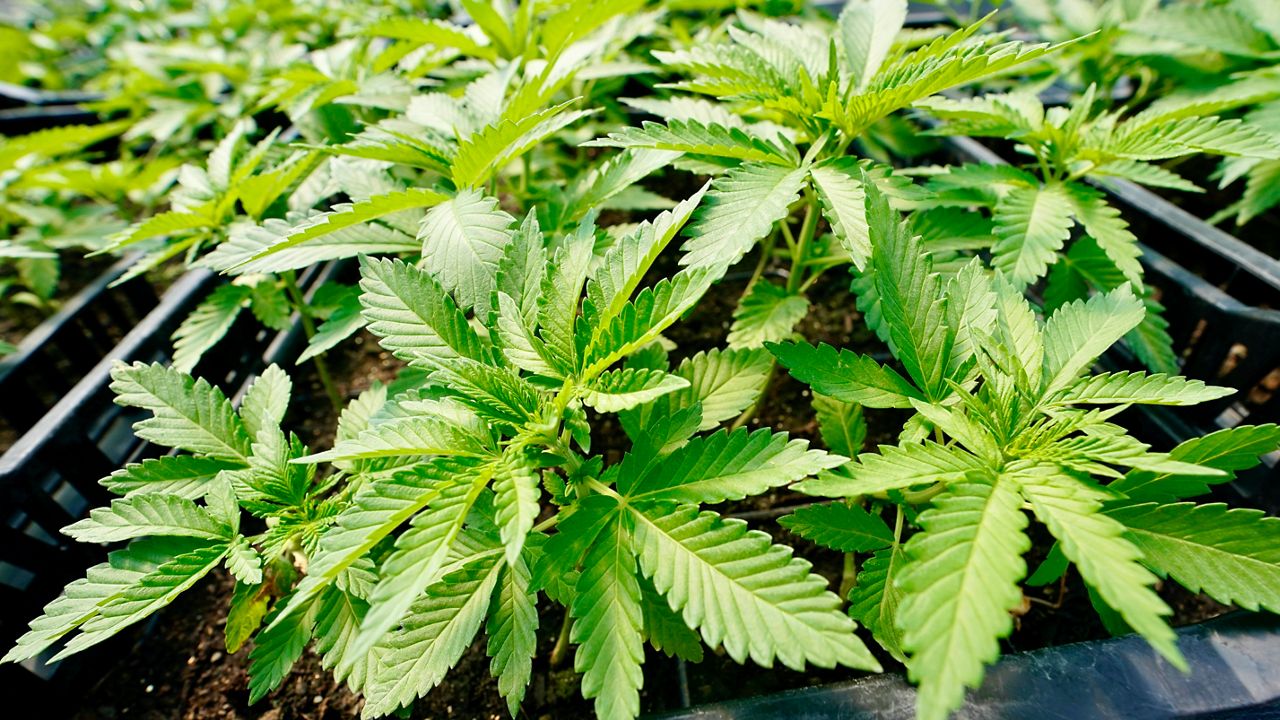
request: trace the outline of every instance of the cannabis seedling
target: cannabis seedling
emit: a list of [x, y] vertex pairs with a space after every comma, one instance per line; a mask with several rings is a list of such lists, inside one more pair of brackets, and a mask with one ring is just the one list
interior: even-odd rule
[[[1197, 192], [1200, 188], [1157, 162], [1203, 153], [1263, 158], [1280, 158], [1280, 145], [1242, 121], [1202, 115], [1202, 108], [1194, 105], [1150, 109], [1126, 118], [1119, 112], [1094, 112], [1095, 91], [1092, 87], [1069, 107], [1045, 108], [1036, 96], [1018, 93], [969, 99], [930, 98], [917, 104], [941, 121], [938, 134], [995, 137], [1012, 141], [1032, 160], [1022, 165], [965, 164], [929, 178], [922, 206], [943, 209], [930, 222], [945, 234], [953, 224], [972, 229], [972, 217], [955, 209], [983, 208], [991, 215], [988, 236], [993, 263], [1014, 286], [1022, 289], [1048, 275], [1043, 295], [1048, 311], [1097, 291], [1109, 291], [1127, 283], [1136, 293], [1145, 290], [1138, 239], [1102, 191], [1085, 182], [1090, 179], [1120, 178], [1147, 186]], [[1125, 339], [1146, 366], [1162, 372], [1176, 372], [1178, 363], [1156, 301], [1148, 299], [1149, 312]], [[1063, 252], [1077, 223], [1085, 234]]]
[[[273, 453], [289, 473], [315, 477], [315, 465], [328, 462], [338, 470], [321, 484], [340, 507], [314, 543], [288, 543], [305, 573], [269, 610], [251, 655], [251, 695], [256, 699], [278, 684], [309, 640], [350, 687], [364, 695], [366, 717], [392, 713], [441, 682], [484, 624], [494, 673], [514, 715], [529, 684], [538, 623], [538, 591], [568, 608], [560, 645], [577, 644], [574, 666], [600, 717], [629, 718], [638, 715], [644, 643], [696, 660], [702, 656], [697, 636], [741, 662], [879, 668], [824, 580], [767, 535], [698, 507], [747, 497], [840, 466], [847, 460], [763, 429], [708, 432], [755, 401], [769, 365], [761, 350], [700, 352], [671, 371], [659, 337], [699, 300], [717, 275], [708, 269], [690, 268], [641, 290], [642, 280], [694, 211], [702, 192], [616, 241], [596, 262], [597, 234], [592, 214], [548, 252], [534, 212], [516, 229], [502, 229], [502, 256], [493, 273], [489, 304], [476, 312], [473, 325], [436, 275], [398, 260], [362, 258], [360, 302], [371, 332], [417, 373], [416, 386], [391, 398], [379, 387], [364, 394], [343, 413], [333, 449], [301, 457], [300, 447]], [[257, 445], [247, 445], [250, 399], [238, 418], [202, 384], [205, 401], [179, 411], [146, 399], [164, 418], [138, 426], [143, 433], [231, 463], [254, 462]], [[51, 606], [10, 659], [32, 655], [91, 618], [156, 586], [150, 575], [120, 576], [98, 594], [81, 597], [80, 586], [99, 587], [96, 574]], [[598, 413], [618, 413], [634, 444], [622, 461], [606, 466], [602, 455], [591, 455], [591, 408]], [[164, 566], [171, 597], [214, 564], [231, 543], [220, 534], [200, 546], [199, 567], [179, 573]], [[118, 513], [128, 536], [186, 532], [186, 521], [158, 526]], [[194, 491], [204, 492], [214, 480], [187, 477]], [[141, 403], [132, 387], [119, 383], [125, 402]]]
[[[121, 497], [63, 531], [84, 543], [129, 543], [67, 587], [3, 659], [12, 663], [34, 657], [58, 645], [53, 661], [94, 646], [163, 608], [213, 570], [223, 565], [237, 579], [226, 626], [226, 646], [234, 652], [257, 630], [271, 601], [287, 591], [296, 575], [294, 556], [313, 552], [319, 536], [342, 505], [332, 478], [320, 479], [312, 466], [289, 463], [309, 453], [296, 436], [287, 435], [280, 428], [292, 386], [284, 372], [272, 365], [248, 388], [238, 412], [219, 388], [170, 368], [154, 365], [118, 363], [111, 373], [117, 404], [145, 409], [154, 415], [134, 425], [139, 438], [183, 452], [130, 464], [100, 482]], [[350, 605], [354, 585], [331, 589], [321, 601], [332, 613]], [[280, 672], [279, 658], [256, 651], [255, 672]], [[253, 534], [241, 527], [242, 512], [248, 512], [264, 530]], [[323, 629], [316, 639], [322, 654], [335, 638]], [[352, 582], [370, 577], [350, 574]]]
[[12, 277], [0, 277], [0, 299], [8, 295], [11, 288], [21, 288], [8, 299], [45, 309], [56, 291], [61, 273], [59, 251], [74, 247], [101, 245], [100, 237], [93, 233], [94, 226], [110, 227], [114, 220], [93, 207], [73, 204], [74, 200], [63, 197], [67, 190], [76, 195], [88, 194], [65, 185], [58, 173], [73, 164], [86, 149], [120, 134], [127, 127], [122, 123], [106, 123], [95, 126], [70, 126], [39, 131], [20, 136], [0, 139], [0, 241], [0, 268], [12, 269]]
[[[1142, 634], [1161, 655], [1177, 667], [1187, 669], [1165, 618], [1172, 612], [1152, 587], [1163, 576], [1225, 603], [1280, 613], [1280, 521], [1259, 511], [1188, 502], [1277, 447], [1280, 427], [1236, 427], [1184, 443], [1168, 454], [1153, 452], [1114, 420], [1130, 404], [1195, 405], [1233, 392], [1181, 377], [1137, 372], [1087, 374], [1095, 359], [1140, 322], [1145, 308], [1127, 285], [1062, 305], [1043, 322], [1013, 283], [998, 270], [993, 278], [976, 259], [947, 281], [934, 272], [929, 254], [880, 194], [869, 187], [867, 202], [873, 253], [854, 285], [867, 321], [889, 345], [901, 370], [847, 350], [793, 343], [770, 344], [769, 349], [794, 376], [828, 398], [869, 407], [914, 409], [898, 444], [860, 455], [852, 462], [796, 486], [807, 494], [840, 500], [802, 510], [782, 522], [793, 531], [829, 547], [875, 553], [864, 561], [850, 596], [851, 614], [869, 628], [879, 643], [908, 666], [909, 677], [920, 685], [917, 711], [922, 719], [944, 718], [983, 677], [983, 668], [1000, 654], [999, 640], [1012, 630], [1012, 611], [1024, 601], [1019, 584], [1049, 582], [1074, 565], [1110, 626], [1126, 626]], [[1058, 541], [1045, 562], [1030, 580], [1023, 556], [1032, 546], [1025, 529], [1033, 517]], [[880, 516], [887, 511], [894, 517], [892, 531]]]
[[[741, 27], [729, 25], [727, 42], [700, 42], [689, 49], [653, 53], [675, 77], [671, 89], [721, 98], [720, 104], [690, 97], [646, 98], [628, 101], [637, 109], [663, 117], [666, 123], [647, 122], [589, 143], [593, 145], [682, 153], [685, 167], [718, 175], [684, 248], [688, 267], [729, 267], [766, 239], [757, 270], [735, 314], [730, 346], [749, 347], [787, 337], [809, 308], [804, 292], [828, 269], [849, 263], [863, 268], [870, 252], [862, 207], [864, 170], [889, 192], [906, 192], [887, 168], [846, 154], [856, 142], [867, 152], [869, 139], [897, 112], [946, 89], [964, 85], [1045, 55], [1055, 49], [1048, 45], [1003, 41], [1003, 35], [981, 35], [982, 20], [917, 48], [897, 42], [908, 9], [905, 0], [872, 0], [846, 3], [835, 26], [790, 23], [740, 14]], [[787, 259], [789, 277], [784, 287], [761, 277], [774, 253]], [[826, 218], [835, 240], [818, 236], [820, 218]], [[802, 218], [794, 230], [790, 218], [802, 207]]]

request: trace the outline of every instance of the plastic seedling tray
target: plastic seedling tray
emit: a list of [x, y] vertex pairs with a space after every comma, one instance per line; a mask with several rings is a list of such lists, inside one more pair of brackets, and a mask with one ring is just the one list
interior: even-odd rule
[[[962, 720], [1070, 718], [1074, 720], [1138, 720], [1280, 718], [1280, 618], [1271, 615], [1238, 613], [1179, 629], [1179, 646], [1193, 670], [1185, 675], [1160, 657], [1137, 635], [1074, 644], [1006, 656], [987, 671], [984, 682], [951, 717]], [[651, 716], [651, 720], [870, 720], [913, 720], [916, 692], [901, 676], [890, 674], [765, 696], [702, 706]]]
[[0, 359], [0, 394], [5, 400], [0, 406], [0, 422], [17, 435], [25, 432], [59, 401], [92, 366], [121, 341], [128, 329], [138, 324], [159, 302], [154, 288], [143, 278], [135, 278], [116, 287], [110, 286], [137, 260], [133, 256], [120, 260], [68, 300], [63, 307], [31, 331], [19, 344], [17, 352]]
[[0, 135], [16, 135], [64, 125], [97, 123], [99, 119], [97, 114], [85, 108], [81, 104], [101, 99], [101, 94], [72, 91], [47, 91], [6, 83], [0, 83]]

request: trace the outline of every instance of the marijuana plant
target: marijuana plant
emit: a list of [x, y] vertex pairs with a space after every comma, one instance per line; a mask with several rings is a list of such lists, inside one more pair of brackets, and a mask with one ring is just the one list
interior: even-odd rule
[[[1097, 356], [1140, 323], [1145, 309], [1127, 284], [1062, 306], [1042, 321], [1002, 270], [990, 276], [976, 258], [947, 281], [934, 272], [929, 254], [880, 193], [868, 185], [867, 212], [873, 252], [854, 285], [867, 321], [889, 345], [901, 370], [850, 351], [796, 342], [767, 346], [793, 376], [838, 402], [915, 411], [900, 440], [795, 486], [806, 494], [839, 500], [798, 512], [783, 523], [801, 535], [837, 549], [868, 552], [850, 596], [850, 611], [889, 653], [905, 662], [911, 679], [919, 684], [919, 717], [942, 718], [962, 701], [966, 687], [976, 687], [1014, 621], [1009, 613], [1023, 602], [1029, 516], [1044, 525], [1058, 542], [1030, 582], [1050, 581], [1074, 565], [1099, 611], [1142, 634], [1161, 655], [1177, 667], [1187, 669], [1164, 618], [1172, 612], [1152, 589], [1159, 576], [1239, 607], [1280, 612], [1280, 558], [1276, 554], [1280, 522], [1257, 511], [1191, 502], [1280, 444], [1280, 428], [1274, 425], [1232, 428], [1184, 443], [1168, 453], [1153, 452], [1116, 422], [1118, 413], [1132, 404], [1191, 405], [1233, 392], [1176, 376], [1135, 372], [1087, 374]], [[881, 516], [893, 515], [892, 531]]]
[[[645, 641], [666, 652], [700, 658], [698, 636], [740, 662], [879, 668], [821, 577], [768, 536], [699, 506], [744, 498], [839, 466], [847, 460], [765, 430], [710, 431], [754, 402], [770, 366], [762, 350], [701, 352], [670, 369], [660, 334], [699, 300], [717, 275], [706, 268], [689, 268], [641, 289], [643, 279], [703, 198], [702, 192], [617, 240], [599, 255], [593, 213], [548, 249], [533, 211], [516, 230], [500, 229], [502, 251], [487, 302], [469, 323], [458, 291], [446, 291], [445, 274], [391, 259], [361, 258], [360, 304], [371, 331], [417, 373], [411, 389], [389, 398], [381, 386], [364, 394], [343, 413], [333, 449], [307, 456], [299, 444], [280, 445], [274, 421], [263, 423], [256, 388], [237, 417], [219, 393], [170, 369], [117, 369], [121, 402], [153, 408], [158, 416], [137, 426], [143, 436], [213, 458], [181, 456], [154, 461], [183, 468], [165, 476], [195, 496], [219, 485], [215, 509], [201, 510], [231, 529], [229, 487], [251, 512], [260, 477], [305, 477], [325, 515], [307, 514], [305, 541], [283, 543], [304, 573], [296, 585], [278, 581], [251, 654], [251, 696], [256, 699], [278, 684], [309, 641], [351, 688], [364, 694], [366, 716], [390, 714], [439, 684], [485, 625], [493, 671], [514, 715], [530, 678], [540, 592], [568, 609], [558, 655], [572, 642], [584, 692], [604, 718], [637, 716]], [[81, 626], [63, 655], [104, 638], [128, 623], [160, 607], [242, 541], [220, 528], [174, 558], [119, 556], [51, 604], [8, 659], [30, 657]], [[148, 522], [127, 499], [117, 511], [100, 511], [72, 531], [93, 539], [190, 533], [199, 505]], [[607, 466], [593, 446], [590, 410], [618, 414], [634, 443], [622, 461]], [[153, 373], [170, 380], [162, 389], [137, 389]], [[315, 466], [324, 461], [336, 469], [317, 484]], [[262, 427], [270, 426], [278, 444], [266, 448]], [[88, 528], [121, 527], [104, 536]]]
[[58, 285], [61, 269], [58, 251], [74, 248], [102, 246], [102, 236], [87, 231], [86, 224], [109, 228], [115, 222], [99, 208], [84, 203], [85, 191], [60, 179], [60, 173], [79, 161], [85, 150], [117, 135], [126, 128], [123, 123], [107, 123], [95, 126], [70, 126], [40, 131], [0, 140], [0, 232], [4, 232], [4, 239], [0, 241], [0, 267], [10, 268], [13, 276], [0, 278], [0, 297], [6, 296], [10, 287], [21, 287], [11, 297], [15, 301], [42, 308], [49, 304]]
[[[1202, 106], [1155, 107], [1124, 118], [1121, 112], [1094, 112], [1095, 88], [1091, 88], [1069, 107], [1047, 108], [1034, 95], [1015, 93], [968, 99], [931, 98], [917, 104], [942, 122], [933, 133], [1003, 138], [1017, 143], [1017, 150], [1035, 160], [1019, 165], [964, 164], [930, 177], [922, 205], [945, 210], [924, 220], [946, 234], [955, 223], [972, 228], [972, 219], [945, 209], [983, 208], [990, 214], [989, 241], [993, 263], [1013, 286], [1023, 289], [1048, 275], [1043, 295], [1049, 312], [1096, 290], [1106, 292], [1128, 283], [1137, 293], [1144, 289], [1139, 243], [1118, 210], [1109, 204], [1104, 193], [1085, 182], [1090, 179], [1120, 178], [1148, 186], [1194, 192], [1200, 188], [1158, 162], [1202, 153], [1261, 158], [1280, 158], [1280, 148], [1269, 137], [1240, 121], [1203, 114]], [[1146, 366], [1162, 372], [1176, 372], [1177, 363], [1156, 302], [1148, 298], [1149, 313], [1126, 338]], [[1085, 234], [1063, 252], [1077, 223]]]
[[[213, 570], [223, 565], [237, 580], [226, 628], [227, 647], [234, 652], [256, 631], [272, 598], [287, 590], [295, 574], [294, 555], [309, 553], [341, 504], [342, 491], [334, 492], [336, 477], [320, 479], [312, 466], [289, 463], [308, 452], [296, 436], [286, 435], [281, 429], [292, 383], [280, 369], [271, 365], [248, 389], [238, 412], [219, 388], [160, 364], [119, 364], [111, 371], [117, 404], [149, 410], [153, 416], [134, 425], [139, 438], [187, 453], [163, 456], [128, 465], [100, 482], [121, 497], [64, 530], [83, 543], [129, 543], [68, 587], [3, 659], [14, 662], [34, 657], [58, 645], [52, 661], [96, 645], [163, 608]], [[324, 599], [333, 609], [349, 605], [348, 588], [331, 590]], [[247, 512], [267, 528], [255, 534], [241, 528], [242, 512]], [[273, 667], [266, 661], [258, 661], [258, 668]]]
[[[534, 207], [544, 187], [570, 186], [538, 205], [556, 232], [579, 220], [591, 208], [608, 202], [659, 165], [648, 158], [627, 156], [582, 172], [582, 182], [572, 167], [553, 173], [554, 137], [597, 111], [575, 108], [584, 98], [563, 95], [582, 73], [596, 80], [625, 72], [628, 65], [607, 66], [646, 23], [624, 24], [619, 16], [635, 8], [628, 4], [597, 5], [579, 22], [532, 23], [541, 11], [526, 2], [509, 17], [487, 3], [469, 3], [478, 23], [471, 28], [396, 14], [361, 28], [361, 37], [394, 39], [395, 45], [373, 56], [374, 40], [345, 41], [327, 50], [332, 78], [316, 79], [313, 67], [280, 77], [263, 100], [300, 120], [334, 104], [359, 105], [349, 94], [377, 84], [377, 107], [391, 116], [347, 114], [344, 128], [304, 147], [324, 160], [309, 168], [285, 215], [231, 228], [230, 237], [203, 260], [207, 266], [250, 279], [265, 273], [288, 275], [319, 262], [362, 254], [419, 255], [468, 311], [486, 306], [493, 288], [493, 273], [502, 252], [501, 236], [516, 220], [502, 208]], [[317, 356], [365, 326], [353, 288], [346, 288], [330, 318], [313, 333], [304, 360]], [[216, 303], [209, 314], [224, 329], [248, 291], [225, 289], [229, 301]], [[425, 94], [415, 90], [418, 75], [439, 73], [442, 85]], [[581, 14], [589, 3], [579, 3], [561, 11]], [[310, 209], [332, 203], [326, 213]]]
[[[1273, 8], [1255, 0], [1237, 0], [1231, 3], [1199, 6], [1163, 7], [1153, 11], [1131, 30], [1136, 34], [1145, 33], [1165, 43], [1170, 56], [1202, 59], [1197, 65], [1198, 72], [1182, 79], [1176, 91], [1157, 101], [1156, 105], [1167, 108], [1208, 107], [1214, 112], [1241, 111], [1244, 123], [1280, 143], [1280, 131], [1277, 127], [1277, 101], [1280, 97], [1280, 73], [1276, 66], [1276, 54], [1280, 47], [1280, 26], [1276, 23]], [[1243, 191], [1238, 200], [1216, 213], [1210, 221], [1217, 223], [1234, 216], [1237, 225], [1242, 225], [1271, 209], [1280, 201], [1280, 161], [1271, 158], [1233, 157], [1224, 160], [1219, 173], [1222, 187], [1227, 187], [1244, 178]]]
[[[1067, 50], [1048, 59], [1056, 68], [1050, 79], [1064, 80], [1079, 91], [1096, 84], [1098, 99], [1106, 101], [1122, 95], [1129, 106], [1161, 111], [1188, 110], [1195, 115], [1221, 115], [1240, 108], [1250, 108], [1246, 122], [1263, 134], [1273, 134], [1266, 105], [1280, 96], [1280, 85], [1274, 70], [1280, 30], [1267, 3], [1253, 0], [1213, 3], [1107, 2], [1087, 4], [1049, 0], [1032, 0], [1015, 4], [1012, 9], [1022, 26], [1049, 41], [1087, 35]], [[1279, 193], [1274, 188], [1275, 160], [1245, 155], [1224, 159], [1220, 173], [1222, 188], [1246, 177], [1244, 196], [1212, 217], [1215, 224], [1235, 215], [1237, 224], [1243, 224], [1271, 207]]]
[[[715, 42], [700, 38], [688, 48], [653, 53], [676, 76], [671, 89], [723, 98], [721, 103], [679, 96], [668, 99], [645, 98], [629, 101], [637, 109], [663, 117], [666, 123], [647, 122], [594, 141], [590, 145], [682, 153], [684, 166], [718, 175], [684, 249], [687, 266], [728, 268], [765, 240], [758, 268], [736, 312], [732, 346], [751, 346], [788, 336], [808, 308], [804, 293], [825, 270], [850, 262], [863, 268], [870, 253], [862, 207], [864, 169], [890, 192], [906, 192], [886, 168], [847, 154], [856, 142], [868, 149], [868, 139], [896, 113], [946, 89], [970, 83], [1050, 53], [1053, 46], [1005, 42], [1002, 34], [979, 35], [980, 21], [914, 49], [897, 40], [907, 13], [905, 0], [871, 0], [846, 3], [836, 25], [793, 24], [741, 13], [740, 24], [727, 26], [727, 41]], [[789, 276], [785, 288], [762, 278], [762, 272], [775, 254], [787, 259]], [[835, 239], [819, 237], [819, 218], [826, 218]], [[804, 208], [796, 230], [790, 219], [797, 208]]]

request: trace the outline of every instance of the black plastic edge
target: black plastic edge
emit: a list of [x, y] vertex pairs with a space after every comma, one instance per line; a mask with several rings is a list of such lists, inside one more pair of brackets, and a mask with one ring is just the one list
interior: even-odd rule
[[1253, 276], [1273, 289], [1280, 290], [1280, 261], [1263, 252], [1225, 231], [1211, 225], [1155, 193], [1126, 180], [1107, 178], [1090, 182], [1101, 188], [1128, 208], [1135, 211], [1193, 241], [1215, 254], [1231, 260], [1243, 271]]
[[159, 305], [128, 333], [115, 349], [102, 358], [66, 395], [0, 457], [0, 482], [11, 473], [16, 472], [37, 452], [42, 445], [56, 437], [65, 425], [73, 421], [77, 415], [76, 409], [85, 403], [110, 381], [110, 371], [116, 360], [128, 360], [145, 344], [155, 336], [172, 317], [184, 307], [191, 304], [194, 296], [214, 283], [217, 276], [208, 270], [196, 269], [185, 274], [164, 294]]
[[[996, 718], [1169, 720], [1178, 718], [1275, 717], [1280, 713], [1280, 618], [1265, 614], [1237, 613], [1178, 630], [1178, 645], [1192, 669], [1183, 674], [1158, 655], [1141, 637], [1133, 635], [1007, 655], [988, 670], [981, 688], [968, 694], [963, 706], [951, 716], [958, 720], [984, 720]], [[652, 720], [850, 720], [854, 719], [909, 720], [915, 717], [915, 691], [900, 675], [880, 675], [847, 682], [715, 704], [648, 716]]]
[[40, 347], [51, 340], [70, 320], [85, 310], [118, 278], [137, 261], [137, 257], [131, 255], [120, 260], [75, 294], [56, 312], [42, 322], [18, 342], [18, 351], [0, 359], [0, 388], [8, 380], [10, 376], [31, 360]]

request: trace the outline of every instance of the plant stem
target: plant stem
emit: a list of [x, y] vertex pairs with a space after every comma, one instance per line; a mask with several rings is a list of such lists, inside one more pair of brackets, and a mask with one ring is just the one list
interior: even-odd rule
[[[310, 307], [297, 284], [296, 273], [291, 270], [282, 274], [286, 290], [299, 314], [306, 337], [310, 340], [316, 334], [316, 328]], [[342, 411], [342, 399], [333, 382], [324, 358], [324, 352], [313, 357], [318, 376], [335, 411]]]
[[936, 484], [924, 490], [915, 492], [905, 491], [902, 494], [903, 500], [908, 503], [914, 505], [925, 503], [945, 491], [946, 487], [945, 483], [936, 483]]
[[850, 591], [856, 586], [856, 562], [855, 553], [849, 552], [844, 554], [842, 577], [838, 595], [843, 599], [848, 598]]
[[613, 489], [605, 485], [597, 479], [592, 478], [588, 478], [586, 483], [587, 487], [621, 502], [625, 503], [625, 499], [621, 496]]
[[729, 427], [728, 431], [732, 432], [745, 425], [755, 414], [761, 403], [767, 395], [772, 385], [777, 368], [777, 360], [770, 355], [770, 366], [765, 383], [756, 401], [739, 415]]
[[768, 264], [768, 261], [772, 255], [773, 243], [777, 240], [771, 235], [766, 242], [760, 246], [761, 255], [744, 290], [744, 295], [749, 292], [754, 285], [762, 276]]
[[1054, 180], [1054, 174], [1051, 170], [1049, 165], [1040, 148], [1032, 146], [1033, 151], [1040, 168], [1044, 182], [1048, 183]]
[[790, 254], [794, 256], [796, 249], [796, 240], [788, 224], [789, 218], [783, 220], [779, 226], [785, 241], [786, 241]]
[[564, 663], [569, 647], [569, 641], [572, 618], [568, 609], [566, 607], [564, 620], [561, 627], [555, 644], [553, 647], [549, 662], [552, 669], [557, 668]]
[[806, 210], [800, 233], [792, 250], [791, 271], [788, 280], [788, 292], [794, 294], [799, 290], [803, 282], [803, 268], [809, 248], [816, 231], [818, 216], [816, 209], [817, 201], [811, 191], [806, 190]]

